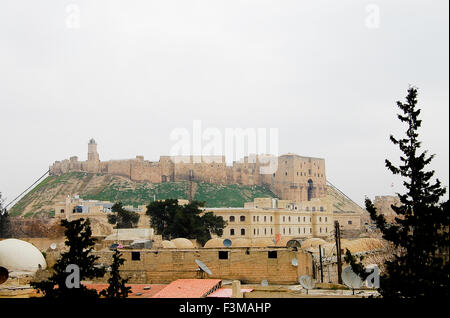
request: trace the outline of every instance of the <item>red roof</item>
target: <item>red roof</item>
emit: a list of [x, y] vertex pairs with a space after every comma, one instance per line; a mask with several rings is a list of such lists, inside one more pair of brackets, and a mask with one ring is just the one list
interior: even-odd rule
[[178, 279], [165, 287], [165, 288], [152, 297], [155, 298], [201, 298], [206, 296], [217, 289], [221, 286], [221, 280], [217, 279]]
[[[232, 288], [220, 288], [215, 291], [207, 296], [209, 299], [209, 297], [218, 298], [231, 298], [232, 296]], [[241, 292], [244, 293], [253, 291], [253, 289], [249, 288], [241, 288]]]
[[[131, 293], [129, 293], [128, 297], [131, 298], [150, 298], [154, 296], [154, 295], [166, 287], [167, 285], [142, 284], [141, 284], [127, 284], [125, 285], [131, 287]], [[104, 289], [107, 289], [109, 285], [107, 284], [97, 284], [91, 283], [93, 284], [83, 284], [88, 288], [97, 290], [97, 292], [99, 292]], [[150, 287], [150, 289], [147, 288]]]

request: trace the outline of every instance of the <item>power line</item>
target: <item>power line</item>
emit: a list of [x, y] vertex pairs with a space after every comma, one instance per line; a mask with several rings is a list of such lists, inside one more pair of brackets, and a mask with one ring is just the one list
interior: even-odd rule
[[343, 195], [349, 200], [355, 204], [362, 209], [365, 210], [364, 208], [359, 205], [359, 204], [354, 201], [343, 192], [337, 187], [334, 185], [328, 180], [326, 180], [327, 183], [332, 186]]
[[48, 174], [49, 174], [50, 170], [48, 170], [39, 178], [30, 186], [24, 191], [14, 199], [7, 204], [4, 208], [6, 210], [7, 207], [9, 206], [24, 194], [37, 183]]

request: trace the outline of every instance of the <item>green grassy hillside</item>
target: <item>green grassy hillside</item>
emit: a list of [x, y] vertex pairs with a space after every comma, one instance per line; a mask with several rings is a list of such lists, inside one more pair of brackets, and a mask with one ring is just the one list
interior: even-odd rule
[[[20, 215], [27, 217], [46, 215], [54, 215], [54, 203], [63, 202], [66, 196], [77, 194], [84, 199], [100, 200], [114, 202], [120, 201], [127, 205], [140, 205], [147, 204], [154, 200], [171, 198], [180, 199], [189, 199], [189, 182], [172, 182], [162, 183], [134, 182], [126, 178], [103, 174], [92, 174], [80, 172], [72, 172], [57, 176], [49, 176], [36, 186], [10, 209], [10, 214], [14, 216]], [[195, 200], [206, 202], [206, 207], [240, 207], [257, 197], [276, 197], [273, 193], [261, 186], [222, 185], [194, 182], [193, 189]]]
[[[133, 182], [127, 178], [103, 174], [92, 174], [80, 172], [72, 172], [57, 176], [49, 176], [36, 186], [10, 209], [10, 215], [29, 217], [54, 215], [54, 204], [60, 202], [64, 202], [67, 195], [73, 195], [77, 194], [84, 199], [100, 200], [114, 202], [120, 201], [127, 205], [145, 205], [156, 199], [156, 200], [172, 198], [177, 199], [189, 199], [189, 185], [187, 181], [181, 182], [153, 183], [143, 182]], [[271, 191], [259, 186], [245, 186], [233, 184], [225, 185], [206, 183], [194, 182], [193, 186], [194, 200], [206, 202], [206, 207], [243, 207], [245, 202], [249, 202], [258, 197], [276, 197]], [[327, 195], [335, 211], [352, 211], [360, 213], [364, 211], [332, 186], [328, 186]]]

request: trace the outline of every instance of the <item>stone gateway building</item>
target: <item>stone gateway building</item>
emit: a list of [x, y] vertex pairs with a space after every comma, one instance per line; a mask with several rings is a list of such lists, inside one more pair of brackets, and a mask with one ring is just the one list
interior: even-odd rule
[[227, 165], [224, 156], [161, 156], [158, 162], [144, 160], [144, 156], [138, 156], [134, 159], [101, 161], [95, 140], [91, 139], [88, 144], [88, 152], [87, 161], [79, 161], [76, 156], [61, 161], [57, 161], [51, 165], [49, 170], [51, 175], [58, 175], [69, 172], [78, 171], [93, 173], [99, 173], [123, 176], [135, 181], [143, 181], [155, 183], [192, 180], [217, 184], [232, 184], [265, 186], [281, 199], [297, 202], [308, 201], [315, 198], [325, 198], [327, 187], [326, 183], [325, 160], [319, 158], [305, 157], [294, 154], [281, 155], [276, 159], [278, 164], [276, 172], [269, 174], [260, 173], [265, 165], [260, 162], [256, 156], [245, 157], [239, 161], [235, 161], [231, 166]]

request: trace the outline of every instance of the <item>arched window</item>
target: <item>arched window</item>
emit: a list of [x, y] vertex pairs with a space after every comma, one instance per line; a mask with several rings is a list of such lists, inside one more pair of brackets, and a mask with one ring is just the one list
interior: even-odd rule
[[229, 219], [230, 222], [234, 222], [235, 221], [235, 217], [234, 216], [230, 216]]
[[240, 221], [243, 222], [245, 221], [245, 216], [240, 216]]
[[310, 201], [313, 197], [313, 182], [310, 178], [308, 181], [307, 198], [308, 196], [307, 200]]
[[245, 229], [241, 229], [241, 235], [244, 236], [245, 234]]
[[234, 229], [230, 229], [230, 234], [231, 236], [235, 235], [235, 233]]

